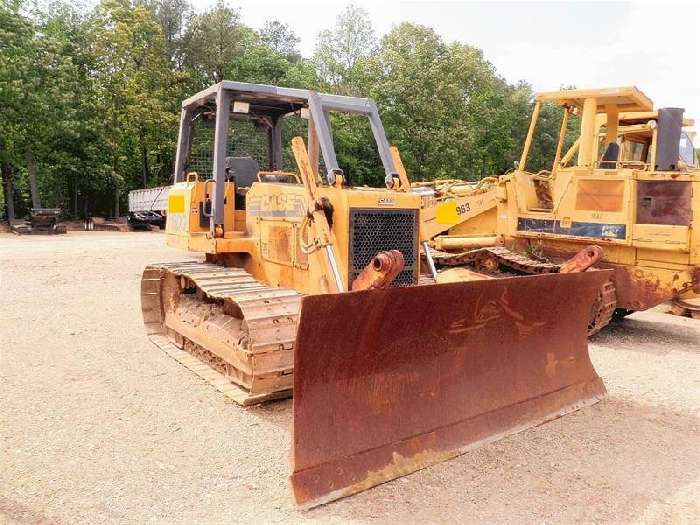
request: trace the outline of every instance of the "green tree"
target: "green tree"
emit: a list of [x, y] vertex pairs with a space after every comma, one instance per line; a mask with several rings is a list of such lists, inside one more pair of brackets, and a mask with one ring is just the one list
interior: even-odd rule
[[318, 36], [313, 60], [318, 68], [321, 79], [331, 90], [344, 94], [354, 94], [364, 89], [365, 69], [368, 58], [376, 51], [376, 37], [367, 10], [351, 5], [343, 10], [337, 17], [335, 26], [321, 32]]
[[[38, 51], [33, 90], [37, 94], [34, 115], [39, 132], [34, 134], [33, 150], [36, 154], [42, 178], [40, 186], [42, 194], [52, 206], [62, 207], [76, 215], [85, 209], [87, 200], [96, 201], [108, 188], [109, 175], [102, 151], [106, 144], [102, 110], [94, 74], [97, 61], [91, 46], [94, 36], [92, 23], [68, 4], [53, 4], [47, 11], [37, 15], [39, 34], [37, 45]], [[80, 193], [83, 197], [82, 207], [76, 197]]]
[[523, 99], [521, 88], [509, 85], [483, 56], [481, 50], [458, 43], [446, 44], [434, 30], [420, 25], [403, 23], [393, 29], [382, 39], [379, 51], [371, 61], [372, 76], [377, 79], [369, 91], [379, 104], [390, 140], [398, 145], [409, 174], [415, 179], [452, 178], [475, 179], [504, 172], [518, 155], [519, 135], [523, 126], [523, 115], [527, 109], [527, 98]]
[[[476, 47], [445, 42], [433, 29], [403, 22], [377, 41], [366, 10], [351, 5], [340, 12], [334, 26], [320, 33], [312, 59], [301, 58], [298, 49], [299, 39], [288, 25], [270, 19], [258, 32], [242, 23], [239, 10], [221, 0], [202, 14], [195, 14], [188, 0], [102, 0], [96, 7], [79, 9], [64, 0], [38, 5], [21, 0], [3, 0], [0, 4], [0, 172], [4, 214], [24, 215], [32, 205], [59, 206], [75, 216], [85, 212], [112, 213], [124, 203], [127, 189], [166, 183], [171, 175], [181, 100], [202, 88], [224, 79], [282, 85], [376, 99], [391, 142], [398, 145], [412, 179], [455, 177], [470, 179], [504, 172], [519, 158], [532, 110], [533, 89], [525, 82], [509, 85]], [[365, 118], [331, 114], [339, 163], [354, 184], [383, 185], [383, 174], [368, 123]], [[550, 169], [563, 109], [545, 104], [530, 153], [529, 170]], [[568, 146], [576, 135], [576, 121], [568, 129]], [[304, 133], [302, 123], [288, 133]]]
[[184, 61], [185, 67], [191, 71], [195, 79], [202, 87], [224, 80], [230, 71], [231, 66], [243, 57], [246, 45], [253, 41], [253, 31], [241, 23], [239, 10], [230, 7], [222, 0], [218, 0], [214, 7], [202, 14], [192, 16], [184, 37], [185, 56]]
[[184, 34], [188, 21], [192, 15], [192, 6], [185, 0], [156, 0], [149, 6], [152, 11], [156, 20], [159, 24], [165, 41], [165, 50], [173, 70], [182, 71], [184, 67], [183, 61], [184, 57], [183, 42]]
[[[76, 214], [77, 210], [76, 196], [79, 184], [101, 190], [99, 182], [103, 173], [99, 150], [102, 143], [101, 117], [93, 87], [94, 62], [90, 53], [91, 38], [85, 19], [68, 4], [50, 4], [45, 11], [34, 11], [32, 20], [22, 16], [18, 11], [11, 14], [15, 27], [13, 39], [2, 38], [3, 42], [19, 42], [17, 37], [21, 35], [21, 43], [12, 54], [5, 48], [0, 55], [0, 60], [8, 60], [13, 64], [0, 68], [8, 76], [1, 81], [0, 102], [3, 108], [3, 172], [12, 173], [18, 193], [16, 201], [18, 216], [26, 215], [30, 206], [59, 206]], [[19, 23], [23, 29], [21, 33], [17, 29]]]
[[[105, 102], [105, 115], [108, 125], [114, 183], [117, 189], [124, 185], [131, 188], [133, 174], [141, 172], [141, 183], [145, 188], [150, 184], [152, 171], [156, 171], [158, 184], [169, 174], [176, 134], [177, 116], [173, 111], [173, 99], [176, 94], [173, 76], [168, 63], [161, 27], [147, 8], [140, 6], [132, 7], [127, 0], [104, 0], [98, 8], [96, 16], [97, 31], [95, 47], [99, 62], [98, 76], [101, 96]], [[136, 164], [137, 158], [140, 163], [140, 170]]]
[[372, 65], [377, 80], [370, 94], [378, 102], [390, 140], [399, 147], [408, 172], [413, 179], [434, 178], [440, 176], [451, 176], [450, 170], [443, 169], [450, 165], [445, 155], [449, 142], [458, 143], [465, 139], [466, 130], [461, 126], [459, 116], [461, 112], [454, 105], [459, 103], [459, 89], [450, 70], [449, 49], [442, 40], [431, 28], [407, 23], [403, 23], [390, 31], [382, 40], [379, 52], [374, 59]]
[[0, 3], [0, 130], [0, 173], [2, 180], [4, 216], [11, 220], [16, 216], [15, 203], [16, 168], [21, 158], [20, 153], [27, 131], [23, 116], [25, 111], [23, 102], [26, 91], [22, 81], [31, 72], [33, 47], [34, 29], [30, 21], [20, 13], [20, 1]]
[[288, 25], [276, 20], [266, 22], [260, 31], [260, 35], [262, 43], [273, 51], [290, 59], [295, 60], [301, 58], [298, 48], [300, 39]]

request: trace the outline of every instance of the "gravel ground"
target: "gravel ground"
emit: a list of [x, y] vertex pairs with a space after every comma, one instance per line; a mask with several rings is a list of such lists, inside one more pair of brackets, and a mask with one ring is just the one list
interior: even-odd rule
[[289, 400], [247, 410], [235, 405], [153, 346], [143, 334], [139, 305], [139, 277], [148, 262], [183, 259], [183, 253], [165, 247], [161, 234], [73, 232], [57, 237], [18, 237], [0, 233], [0, 400], [0, 523], [39, 523], [463, 523], [700, 523], [700, 322], [666, 315], [663, 308], [634, 315], [598, 335], [591, 343], [591, 356], [610, 393], [597, 405], [344, 500], [305, 513], [295, 509], [287, 482], [291, 416]]

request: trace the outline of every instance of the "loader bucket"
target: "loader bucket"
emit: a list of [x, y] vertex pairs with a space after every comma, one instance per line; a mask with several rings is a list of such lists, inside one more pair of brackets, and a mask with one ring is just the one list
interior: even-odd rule
[[303, 297], [295, 349], [294, 374], [292, 485], [297, 502], [306, 508], [322, 504], [369, 488], [455, 456], [483, 444], [539, 424], [598, 401], [607, 391], [590, 363], [587, 346], [587, 325], [590, 309], [601, 285], [610, 278], [610, 271], [591, 271], [583, 273], [541, 275]]

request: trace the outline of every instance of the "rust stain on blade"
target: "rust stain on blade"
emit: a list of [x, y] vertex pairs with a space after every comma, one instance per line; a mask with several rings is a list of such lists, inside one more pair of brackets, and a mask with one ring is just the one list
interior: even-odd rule
[[302, 505], [307, 508], [311, 508], [328, 503], [335, 500], [355, 494], [392, 480], [412, 473], [427, 467], [433, 464], [449, 460], [459, 455], [460, 451], [448, 452], [437, 452], [426, 450], [407, 458], [396, 452], [393, 452], [391, 460], [383, 469], [368, 472], [364, 479], [351, 485], [335, 490]]
[[449, 451], [426, 450], [407, 458], [397, 452], [393, 452], [391, 460], [385, 467], [380, 470], [368, 472], [366, 477], [359, 482], [326, 494], [320, 497], [302, 504], [304, 508], [311, 508], [328, 503], [358, 493], [400, 477], [405, 476], [438, 463], [452, 459], [473, 450], [511, 435], [558, 418], [581, 408], [595, 404], [605, 395], [604, 387], [602, 393], [570, 405], [563, 406], [558, 411], [542, 416], [538, 419], [533, 419], [524, 424], [512, 427], [500, 433], [493, 434], [468, 444]]
[[[295, 349], [295, 383], [292, 485], [298, 503], [305, 506], [318, 505], [376, 485], [462, 453], [468, 449], [559, 416], [600, 399], [606, 391], [590, 362], [587, 349], [587, 318], [593, 299], [610, 272], [597, 271], [571, 274], [557, 274], [305, 297]], [[476, 327], [466, 331], [454, 327]]]

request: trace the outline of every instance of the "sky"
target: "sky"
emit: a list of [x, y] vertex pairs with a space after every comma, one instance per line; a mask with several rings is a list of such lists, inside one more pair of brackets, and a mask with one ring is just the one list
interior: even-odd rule
[[[581, 88], [590, 88], [635, 85], [654, 101], [656, 107], [685, 107], [687, 116], [700, 119], [700, 2], [682, 4], [662, 3], [587, 2], [573, 3], [535, 2], [468, 2], [368, 1], [357, 0], [351, 3], [367, 10], [378, 38], [403, 20], [431, 27], [447, 41], [456, 41], [482, 48], [485, 56], [510, 83], [526, 80], [538, 91], [548, 91], [571, 85]], [[322, 30], [333, 26], [337, 15], [349, 2], [292, 0], [284, 2], [241, 0], [230, 0], [231, 5], [240, 6], [243, 23], [258, 29], [267, 21], [275, 19], [288, 24], [301, 39], [300, 50], [307, 57], [313, 53], [316, 36]], [[216, 0], [192, 0], [196, 11], [203, 11]]]

